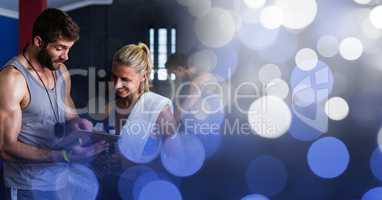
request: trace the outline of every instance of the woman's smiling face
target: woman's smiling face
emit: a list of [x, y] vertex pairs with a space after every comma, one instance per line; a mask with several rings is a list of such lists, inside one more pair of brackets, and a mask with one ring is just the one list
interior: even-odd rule
[[133, 94], [141, 92], [140, 91], [140, 87], [144, 80], [144, 75], [141, 73], [137, 72], [134, 68], [127, 65], [115, 63], [113, 63], [112, 66], [112, 79], [116, 93], [117, 97], [125, 98]]

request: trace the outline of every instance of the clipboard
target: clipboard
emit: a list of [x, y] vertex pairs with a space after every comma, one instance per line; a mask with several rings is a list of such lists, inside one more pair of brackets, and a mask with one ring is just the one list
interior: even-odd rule
[[88, 131], [76, 131], [76, 132], [72, 134], [78, 134], [80, 139], [81, 139], [80, 143], [84, 146], [90, 145], [101, 141], [104, 141], [112, 145], [119, 141], [120, 136], [118, 135], [108, 134], [110, 133], [99, 131], [92, 131], [94, 132]]

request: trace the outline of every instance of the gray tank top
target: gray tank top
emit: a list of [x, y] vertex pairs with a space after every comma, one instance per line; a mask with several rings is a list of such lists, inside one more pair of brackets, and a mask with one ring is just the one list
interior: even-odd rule
[[[18, 70], [25, 78], [28, 88], [30, 96], [30, 102], [22, 111], [22, 123], [21, 130], [18, 136], [18, 140], [23, 143], [31, 145], [39, 148], [50, 149], [58, 149], [59, 139], [55, 136], [54, 129], [57, 119], [61, 123], [65, 121], [64, 110], [65, 85], [62, 74], [60, 70], [55, 71], [56, 85], [54, 89], [47, 88], [54, 109], [54, 113], [45, 89], [40, 80], [33, 77], [26, 67], [22, 66], [16, 56], [8, 62], [5, 66], [12, 66]], [[4, 161], [4, 179], [7, 187], [13, 187], [26, 190], [37, 190], [48, 191], [61, 189], [66, 185], [67, 179], [67, 169], [68, 165], [65, 163], [28, 163], [21, 161]]]

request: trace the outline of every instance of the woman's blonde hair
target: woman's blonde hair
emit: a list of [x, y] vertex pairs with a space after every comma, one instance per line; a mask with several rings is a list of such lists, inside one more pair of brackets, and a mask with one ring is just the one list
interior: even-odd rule
[[126, 65], [135, 69], [139, 73], [146, 73], [144, 74], [146, 78], [144, 81], [143, 85], [141, 85], [141, 92], [143, 93], [149, 91], [150, 85], [150, 81], [149, 79], [153, 66], [150, 54], [150, 51], [146, 44], [142, 43], [137, 44], [139, 45], [134, 44], [126, 45], [121, 48], [114, 54], [112, 62], [114, 63]]

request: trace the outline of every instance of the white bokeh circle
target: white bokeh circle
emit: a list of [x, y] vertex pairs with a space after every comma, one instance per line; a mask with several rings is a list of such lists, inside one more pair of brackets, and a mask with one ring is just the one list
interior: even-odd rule
[[285, 102], [281, 99], [277, 97], [273, 96], [263, 96], [252, 103], [249, 109], [248, 114], [248, 121], [252, 130], [262, 137], [267, 138], [277, 138], [281, 136], [287, 132], [291, 124], [292, 116], [291, 112], [289, 108]]

